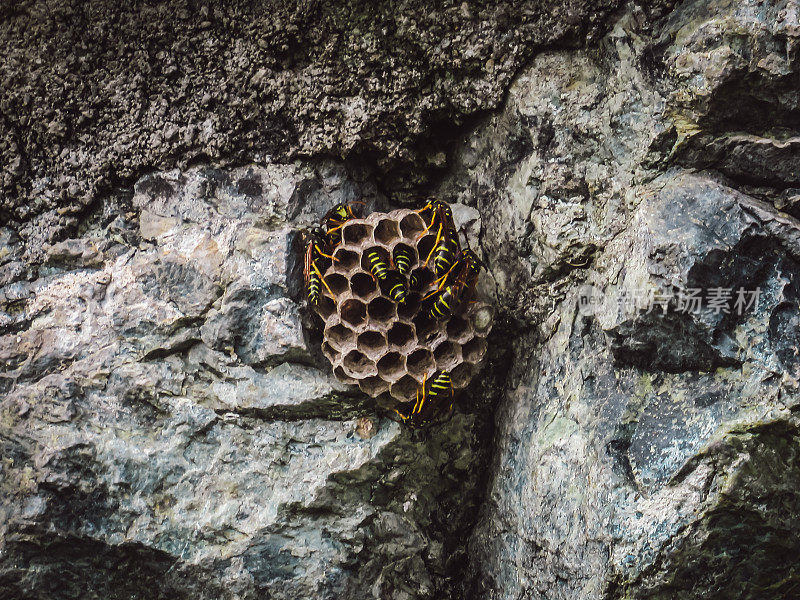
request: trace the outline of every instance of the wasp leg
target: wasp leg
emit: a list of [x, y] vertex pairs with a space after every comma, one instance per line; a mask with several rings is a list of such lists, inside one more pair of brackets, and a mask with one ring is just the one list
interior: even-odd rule
[[429, 261], [437, 247], [441, 238], [443, 229], [443, 224], [440, 224], [436, 239], [430, 252], [423, 265], [423, 268], [427, 267]]
[[331, 295], [335, 303], [337, 299], [336, 294], [332, 291], [328, 284], [316, 265], [312, 263], [312, 267], [316, 273], [319, 277], [323, 284]]
[[324, 253], [317, 245], [316, 249], [319, 255], [323, 257], [328, 258], [335, 262], [338, 262], [338, 258], [331, 255]]
[[425, 401], [426, 382], [427, 376], [427, 372], [423, 377], [423, 381], [421, 387], [422, 393], [420, 398], [419, 388], [417, 391], [417, 403], [412, 411], [412, 414], [421, 412], [422, 407]]
[[457, 264], [457, 261], [454, 261], [453, 265], [450, 268], [447, 273], [446, 273], [441, 277], [433, 282], [434, 286], [439, 282], [441, 282], [437, 287], [436, 291], [429, 294], [424, 299], [436, 292], [441, 290], [444, 286], [446, 282], [446, 279], [450, 274]]

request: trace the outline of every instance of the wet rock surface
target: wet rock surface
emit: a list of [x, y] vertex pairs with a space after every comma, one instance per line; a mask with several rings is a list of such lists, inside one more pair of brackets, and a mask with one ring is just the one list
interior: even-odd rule
[[[800, 6], [795, 0], [696, 1], [677, 5], [455, 5], [436, 11], [377, 4], [343, 13], [323, 4], [273, 7], [254, 19], [251, 4], [195, 8], [173, 23], [164, 20], [165, 4], [134, 9], [24, 3], [12, 9], [0, 30], [6, 57], [0, 101], [0, 153], [4, 157], [0, 238], [0, 595], [15, 598], [163, 598], [622, 599], [793, 599], [798, 588], [800, 441], [800, 216], [797, 166]], [[419, 431], [404, 430], [355, 387], [337, 382], [320, 352], [321, 323], [303, 307], [296, 233], [338, 201], [365, 200], [369, 209], [389, 210], [415, 187], [451, 202], [458, 227], [489, 267], [482, 291], [497, 309], [485, 366], [462, 395], [450, 421]], [[75, 14], [101, 42], [94, 52], [74, 42]], [[368, 86], [361, 77], [392, 64], [392, 75]], [[42, 92], [69, 97], [47, 113]], [[116, 36], [119, 27], [148, 36]], [[22, 59], [34, 65], [23, 82]]]

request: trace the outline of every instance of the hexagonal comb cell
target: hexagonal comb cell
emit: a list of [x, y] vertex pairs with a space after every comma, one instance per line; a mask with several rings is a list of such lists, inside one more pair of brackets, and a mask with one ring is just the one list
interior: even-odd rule
[[331, 326], [325, 330], [325, 336], [328, 344], [334, 348], [342, 350], [352, 345], [355, 340], [355, 335], [353, 331], [341, 323]]
[[360, 258], [357, 253], [343, 248], [339, 248], [334, 253], [334, 264], [337, 271], [343, 272], [347, 272], [353, 269], [358, 263]]
[[369, 356], [373, 356], [378, 355], [386, 349], [387, 341], [383, 333], [378, 331], [368, 331], [358, 335], [357, 347], [361, 352]]
[[466, 341], [472, 333], [470, 324], [464, 319], [457, 316], [452, 316], [447, 323], [447, 334], [449, 339], [460, 342]]
[[357, 378], [375, 375], [377, 374], [377, 369], [375, 363], [358, 350], [352, 350], [345, 355], [342, 364], [346, 374]]
[[386, 218], [379, 221], [374, 231], [374, 238], [377, 243], [388, 245], [390, 244], [400, 237], [400, 229], [397, 221]]
[[433, 354], [426, 348], [421, 348], [414, 351], [407, 356], [406, 361], [407, 369], [410, 374], [416, 377], [421, 377], [425, 374], [435, 370], [435, 364]]
[[378, 376], [373, 376], [362, 379], [359, 383], [362, 391], [373, 397], [380, 395], [388, 391], [390, 387], [390, 384], [382, 379]]
[[391, 325], [387, 333], [388, 342], [392, 349], [404, 350], [409, 349], [416, 343], [416, 339], [413, 325], [399, 321]]
[[341, 303], [340, 310], [341, 317], [343, 321], [352, 326], [358, 326], [365, 322], [367, 318], [367, 308], [365, 304], [359, 300], [355, 299], [349, 299]]
[[415, 399], [420, 385], [414, 378], [409, 375], [406, 375], [390, 386], [390, 393], [392, 397], [401, 402], [407, 402]]
[[416, 239], [423, 230], [425, 229], [426, 225], [420, 215], [416, 213], [410, 213], [401, 219], [399, 224], [402, 235], [407, 238]]
[[350, 280], [350, 287], [353, 294], [360, 297], [366, 298], [372, 295], [377, 289], [377, 285], [374, 278], [368, 273], [359, 272], [352, 276]]
[[404, 358], [399, 352], [388, 352], [378, 361], [377, 366], [379, 374], [385, 379], [391, 381], [395, 381], [402, 377], [406, 369], [406, 363]]
[[371, 225], [358, 221], [347, 223], [343, 228], [343, 239], [346, 244], [351, 245], [358, 245], [370, 238], [373, 230]]
[[370, 320], [386, 323], [394, 319], [395, 317], [395, 304], [389, 299], [383, 297], [379, 297], [372, 300], [369, 304], [368, 309]]
[[348, 279], [343, 275], [335, 273], [330, 273], [325, 275], [324, 279], [331, 291], [337, 296], [343, 293], [348, 287]]
[[437, 369], [447, 370], [451, 369], [460, 362], [461, 358], [460, 348], [458, 344], [448, 341], [442, 341], [434, 350], [434, 356], [436, 363]]
[[[354, 219], [343, 226], [341, 244], [330, 250], [335, 259], [323, 274], [325, 281], [334, 291], [335, 298], [330, 298], [326, 288], [318, 305], [313, 307], [325, 322], [322, 351], [333, 367], [334, 377], [345, 383], [357, 383], [365, 393], [377, 399], [378, 405], [389, 410], [400, 402], [413, 401], [424, 377], [442, 369], [450, 371], [454, 386], [460, 389], [468, 385], [487, 349], [486, 336], [491, 329], [494, 312], [488, 304], [480, 300], [465, 307], [448, 320], [432, 321], [421, 314], [421, 298], [432, 291], [435, 278], [430, 268], [422, 266], [435, 241], [436, 228], [426, 233], [427, 220], [412, 210], [399, 209], [388, 214], [375, 212], [365, 219]], [[412, 250], [412, 274], [419, 282], [418, 289], [410, 289], [404, 304], [396, 303], [382, 291], [369, 270], [368, 252], [376, 252], [389, 269], [394, 250], [405, 246]]]

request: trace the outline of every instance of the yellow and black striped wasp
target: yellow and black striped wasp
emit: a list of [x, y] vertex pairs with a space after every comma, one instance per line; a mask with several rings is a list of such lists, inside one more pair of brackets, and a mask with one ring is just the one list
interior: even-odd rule
[[374, 249], [367, 251], [367, 261], [370, 272], [378, 282], [382, 292], [398, 303], [405, 303], [408, 297], [408, 288], [406, 283], [406, 279], [398, 269], [391, 269], [386, 261], [380, 253]]
[[419, 425], [433, 421], [445, 413], [451, 411], [453, 406], [454, 392], [451, 377], [447, 370], [436, 371], [429, 379], [425, 374], [422, 384], [417, 391], [416, 400], [410, 412], [405, 413], [395, 409], [396, 414], [406, 423], [412, 425]]
[[357, 217], [353, 209], [353, 204], [365, 205], [363, 202], [355, 201], [349, 204], [339, 203], [333, 207], [322, 217], [321, 222], [327, 244], [331, 248], [335, 247], [341, 240], [341, 228], [350, 220]]
[[414, 254], [412, 250], [406, 246], [402, 245], [399, 245], [395, 247], [393, 254], [393, 263], [396, 269], [402, 275], [407, 275], [410, 273], [412, 265], [414, 261]]
[[336, 297], [324, 279], [323, 272], [330, 266], [333, 256], [325, 251], [328, 250], [324, 233], [321, 228], [316, 227], [304, 233], [306, 250], [305, 251], [304, 276], [306, 293], [309, 304], [315, 306], [319, 304], [322, 292], [323, 284], [335, 301]]
[[417, 211], [421, 213], [430, 210], [432, 214], [431, 221], [425, 230], [426, 232], [438, 224], [436, 239], [431, 250], [422, 266], [427, 266], [433, 256], [433, 272], [439, 276], [451, 269], [460, 250], [460, 244], [449, 205], [437, 199], [429, 199], [425, 206]]
[[450, 317], [474, 292], [483, 263], [470, 248], [459, 253], [458, 258], [450, 270], [436, 281], [437, 289], [427, 295], [423, 300], [429, 300], [423, 305], [422, 313], [427, 320], [443, 320]]

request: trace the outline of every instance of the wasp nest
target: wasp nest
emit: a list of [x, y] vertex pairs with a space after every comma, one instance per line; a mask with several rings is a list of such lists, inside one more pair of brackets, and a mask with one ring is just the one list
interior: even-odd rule
[[[367, 218], [350, 220], [343, 226], [341, 242], [333, 250], [334, 259], [323, 275], [328, 287], [336, 296], [335, 301], [326, 293], [315, 309], [325, 322], [322, 351], [331, 363], [336, 378], [344, 383], [358, 384], [361, 390], [372, 397], [390, 397], [399, 403], [414, 400], [425, 375], [429, 377], [437, 370], [449, 370], [454, 390], [468, 385], [487, 349], [486, 337], [492, 326], [493, 311], [489, 305], [480, 301], [469, 302], [461, 313], [439, 322], [425, 320], [419, 312], [423, 297], [435, 289], [433, 272], [422, 264], [435, 243], [435, 232], [425, 232], [425, 221], [414, 210], [400, 209], [387, 213], [372, 213]], [[412, 291], [404, 304], [396, 303], [383, 293], [370, 272], [366, 257], [370, 251], [377, 251], [388, 264], [399, 245], [407, 246], [413, 256], [411, 273], [422, 283], [421, 291]], [[395, 403], [390, 401], [385, 404], [390, 407]]]

